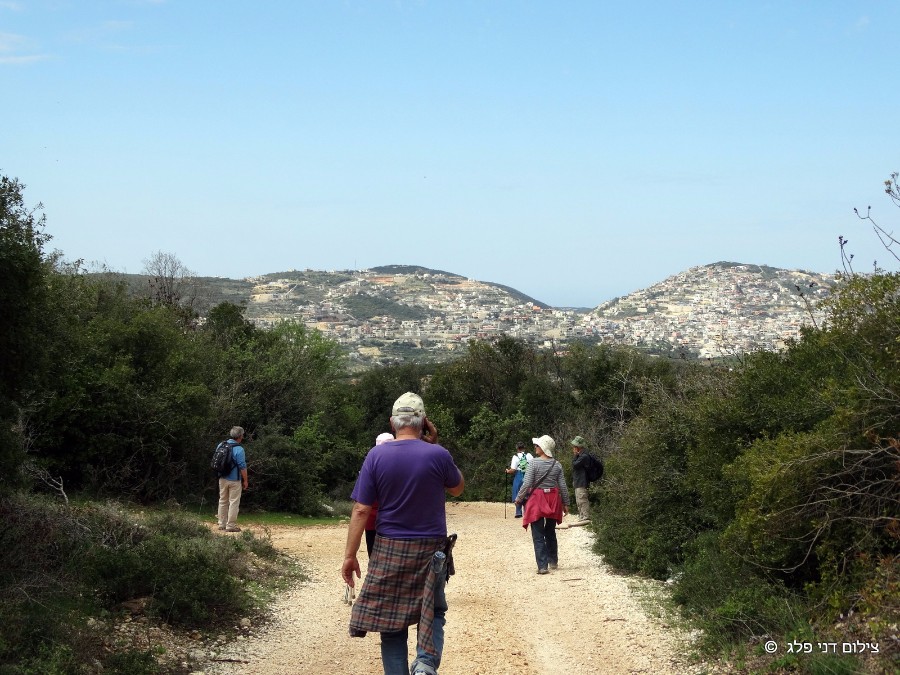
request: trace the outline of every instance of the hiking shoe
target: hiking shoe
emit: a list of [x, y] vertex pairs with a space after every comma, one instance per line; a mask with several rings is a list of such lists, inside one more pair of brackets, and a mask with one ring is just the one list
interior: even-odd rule
[[225, 528], [226, 533], [227, 532], [240, 532], [242, 528], [235, 526], [233, 527], [229, 527]]
[[548, 572], [550, 571], [546, 568], [540, 568], [542, 569], [538, 569], [537, 574], [541, 575], [550, 573]]
[[521, 518], [523, 517], [522, 514], [519, 514], [515, 515], [515, 518]]
[[549, 568], [550, 570], [554, 570], [558, 569], [558, 563], [549, 563]]

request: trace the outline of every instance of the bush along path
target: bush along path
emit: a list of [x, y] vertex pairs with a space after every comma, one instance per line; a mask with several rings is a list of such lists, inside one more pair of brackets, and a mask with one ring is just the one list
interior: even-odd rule
[[[591, 551], [593, 532], [588, 528], [561, 529], [558, 533], [560, 556], [559, 568], [546, 575], [537, 575], [531, 538], [509, 508], [505, 519], [503, 503], [452, 503], [448, 505], [448, 529], [460, 535], [455, 551], [456, 573], [447, 585], [448, 614], [441, 675], [525, 675], [542, 673], [644, 673], [665, 674], [709, 672], [685, 657], [690, 648], [685, 636], [643, 609], [636, 588], [658, 589], [658, 582], [642, 582], [612, 574]], [[204, 666], [207, 675], [263, 675], [334, 672], [359, 674], [382, 673], [378, 635], [350, 639], [348, 633], [349, 607], [344, 601], [344, 586], [339, 573], [347, 529], [346, 521], [340, 525], [303, 528], [270, 528], [273, 543], [283, 551], [300, 559], [310, 579], [282, 596], [274, 605], [272, 620], [263, 628], [229, 645]], [[365, 575], [366, 556], [364, 545], [359, 558]], [[415, 647], [415, 628], [410, 630], [410, 649]]]

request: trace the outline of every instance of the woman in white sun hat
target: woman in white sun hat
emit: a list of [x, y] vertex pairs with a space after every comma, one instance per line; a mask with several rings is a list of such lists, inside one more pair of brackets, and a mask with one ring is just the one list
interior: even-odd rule
[[547, 574], [550, 569], [556, 569], [558, 565], [558, 548], [555, 528], [568, 512], [569, 496], [562, 467], [554, 458], [555, 442], [548, 434], [532, 439], [535, 457], [528, 467], [520, 490], [516, 498], [516, 505], [525, 503], [523, 526], [527, 529], [530, 524], [534, 548], [538, 574]]

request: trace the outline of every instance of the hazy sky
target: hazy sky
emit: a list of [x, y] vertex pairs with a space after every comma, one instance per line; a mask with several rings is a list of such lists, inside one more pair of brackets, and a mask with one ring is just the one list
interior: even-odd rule
[[71, 259], [102, 262], [119, 271], [138, 272], [154, 251], [172, 252], [196, 273], [236, 278], [294, 268], [347, 269], [392, 264], [418, 264], [505, 284], [553, 305], [591, 306], [649, 285], [692, 266], [725, 260], [833, 273], [840, 265], [838, 235], [848, 237], [860, 272], [889, 259], [851, 209], [870, 205], [884, 225], [900, 224], [900, 214], [883, 193], [883, 181], [900, 168], [900, 90], [897, 86], [899, 2], [858, 0], [704, 2], [284, 0], [0, 0], [0, 172], [25, 182], [27, 203], [43, 202], [53, 245]]

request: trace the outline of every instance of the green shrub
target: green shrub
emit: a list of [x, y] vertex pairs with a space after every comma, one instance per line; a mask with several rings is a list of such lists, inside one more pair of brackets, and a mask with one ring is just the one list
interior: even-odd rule
[[[345, 498], [343, 499], [337, 499], [331, 502], [331, 505], [333, 509], [333, 516], [340, 518], [350, 518], [353, 507], [353, 502]], [[351, 490], [347, 490], [347, 494], [349, 495]], [[352, 485], [350, 487], [352, 490]]]
[[331, 447], [323, 448], [322, 444], [328, 443], [315, 418], [311, 417], [295, 434], [293, 438], [276, 434], [270, 434], [255, 442], [248, 454], [252, 452], [253, 479], [252, 488], [242, 500], [242, 507], [284, 511], [311, 516], [323, 514], [321, 490], [322, 486], [318, 478], [319, 465], [325, 455], [331, 456]]
[[71, 646], [74, 642], [72, 632], [63, 619], [65, 615], [59, 605], [39, 606], [9, 597], [0, 603], [0, 623], [3, 632], [0, 638], [0, 674], [24, 673], [75, 672], [67, 669], [65, 665], [74, 662], [75, 658]]
[[61, 571], [77, 547], [77, 539], [82, 533], [77, 529], [65, 527], [66, 522], [72, 522], [69, 513], [61, 504], [48, 503], [38, 500], [13, 496], [0, 501], [0, 583], [5, 588], [17, 588], [21, 586], [29, 586], [42, 577], [42, 570], [48, 572], [47, 582], [65, 581], [52, 573]]
[[44, 642], [39, 645], [36, 655], [27, 659], [17, 668], [12, 668], [6, 672], [22, 675], [77, 675], [88, 672], [83, 664], [79, 663], [71, 647], [64, 644], [51, 644]]
[[703, 630], [707, 646], [718, 647], [725, 643], [762, 635], [784, 633], [796, 623], [797, 616], [803, 614], [799, 599], [774, 580], [760, 576], [760, 569], [748, 565], [744, 557], [722, 546], [719, 533], [708, 532], [701, 535], [686, 548], [685, 561], [673, 589], [673, 600], [681, 606], [686, 614], [693, 616]]
[[206, 527], [185, 517], [168, 514], [152, 518], [150, 522], [159, 527], [148, 527], [148, 536], [136, 545], [115, 547], [94, 547], [85, 553], [83, 562], [85, 577], [97, 588], [109, 607], [125, 600], [141, 597], [151, 597], [150, 610], [173, 623], [196, 625], [221, 612], [235, 612], [245, 609], [248, 599], [233, 575], [231, 561], [242, 547], [235, 539], [213, 536]]
[[697, 498], [693, 485], [686, 477], [686, 451], [689, 441], [686, 411], [678, 401], [661, 391], [653, 391], [649, 396], [652, 413], [635, 421], [622, 439], [620, 450], [607, 456], [605, 478], [599, 494], [597, 550], [609, 563], [623, 570], [641, 573], [664, 580], [682, 560], [683, 546], [693, 538], [701, 526], [696, 508]]
[[186, 540], [198, 538], [208, 539], [210, 533], [208, 528], [199, 520], [174, 512], [151, 513], [147, 520], [147, 525], [156, 535]]
[[[219, 536], [191, 517], [169, 513], [134, 514], [114, 504], [86, 504], [70, 507], [41, 498], [14, 495], [0, 501], [0, 575], [6, 592], [0, 596], [0, 673], [81, 673], [82, 664], [89, 663], [97, 656], [97, 646], [77, 630], [84, 617], [115, 609], [120, 601], [148, 597], [148, 611], [174, 624], [208, 627], [213, 620], [228, 620], [250, 608], [257, 601], [240, 579], [259, 580], [263, 575], [256, 564], [250, 572], [250, 560], [276, 560], [277, 553], [268, 540], [259, 540], [247, 531], [238, 538]], [[152, 673], [151, 655], [137, 652], [116, 656], [107, 666], [107, 672]]]
[[157, 675], [161, 670], [152, 653], [148, 651], [140, 651], [130, 650], [110, 655], [106, 660], [104, 673], [112, 675]]
[[859, 609], [861, 617], [867, 624], [875, 641], [886, 643], [896, 634], [896, 627], [900, 622], [900, 556], [894, 555], [878, 560], [875, 572], [867, 578], [860, 591]]
[[811, 655], [807, 660], [801, 660], [803, 671], [811, 675], [857, 675], [860, 673], [865, 672], [859, 660], [852, 656], [819, 653]]

